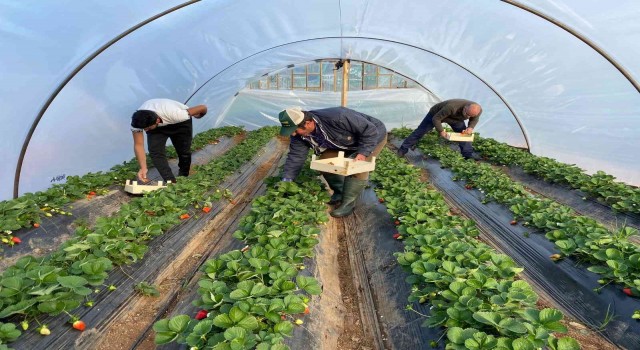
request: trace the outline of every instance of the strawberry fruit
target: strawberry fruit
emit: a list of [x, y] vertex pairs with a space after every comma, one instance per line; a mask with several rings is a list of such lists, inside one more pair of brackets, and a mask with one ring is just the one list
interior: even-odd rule
[[624, 288], [623, 289], [623, 293], [629, 296], [633, 296], [633, 293], [631, 289], [632, 288], [626, 287]]
[[510, 223], [510, 225], [517, 225], [517, 221], [516, 220], [512, 220]]
[[86, 327], [86, 324], [81, 320], [76, 320], [78, 321], [74, 321], [72, 325], [73, 328], [80, 331], [84, 331]]
[[399, 224], [401, 223], [397, 220], [395, 220], [394, 224], [397, 226], [401, 225]]
[[202, 310], [198, 311], [195, 317], [196, 320], [201, 320], [207, 317], [208, 313], [206, 310]]
[[14, 244], [18, 244], [22, 242], [20, 238], [13, 236], [15, 237], [11, 237], [13, 238], [11, 239]]
[[206, 206], [202, 208], [202, 211], [206, 213], [208, 213], [212, 210], [211, 209], [210, 207], [206, 207]]
[[384, 203], [384, 199], [382, 198], [380, 198], [378, 199], [380, 203]]
[[35, 228], [39, 228], [40, 226], [40, 224], [38, 223], [34, 223], [33, 226]]
[[39, 333], [44, 336], [47, 336], [51, 334], [51, 333], [47, 326], [46, 325], [42, 325], [39, 330]]
[[183, 220], [190, 218], [190, 215], [186, 213], [181, 215], [180, 216], [179, 218]]

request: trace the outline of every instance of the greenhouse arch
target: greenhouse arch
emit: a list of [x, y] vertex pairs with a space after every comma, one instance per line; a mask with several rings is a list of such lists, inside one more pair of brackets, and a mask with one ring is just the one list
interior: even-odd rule
[[640, 343], [640, 113], [640, 5], [637, 0], [617, 0], [614, 5], [597, 0], [172, 0], [54, 1], [26, 0], [0, 3], [0, 104], [2, 127], [0, 189], [0, 349], [66, 349], [207, 348], [275, 350], [472, 348], [596, 350], [635, 349]]

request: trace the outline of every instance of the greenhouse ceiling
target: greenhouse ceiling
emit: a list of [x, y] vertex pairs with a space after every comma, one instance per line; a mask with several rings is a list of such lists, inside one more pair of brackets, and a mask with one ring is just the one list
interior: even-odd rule
[[[196, 132], [226, 124], [254, 126], [277, 124], [272, 117], [286, 105], [256, 105], [253, 112], [237, 118], [226, 113], [238, 94], [253, 80], [288, 67], [327, 58], [344, 58], [377, 64], [409, 78], [427, 89], [436, 99], [465, 98], [479, 102], [485, 110], [478, 131], [482, 134], [541, 155], [577, 165], [591, 173], [601, 169], [630, 184], [640, 185], [640, 144], [635, 137], [640, 133], [637, 108], [640, 104], [640, 21], [640, 7], [637, 0], [617, 0], [615, 5], [594, 0], [540, 0], [506, 1], [491, 0], [339, 1], [315, 0], [297, 1], [85, 1], [80, 2], [27, 0], [0, 3], [0, 77], [0, 102], [3, 128], [0, 200], [43, 189], [69, 176], [107, 169], [133, 157], [129, 124], [131, 113], [147, 99], [161, 97], [210, 107], [206, 117], [194, 124]], [[423, 109], [404, 121], [415, 127], [430, 106], [422, 101]], [[390, 124], [393, 114], [387, 111], [377, 117]], [[368, 101], [356, 103], [366, 109]]]

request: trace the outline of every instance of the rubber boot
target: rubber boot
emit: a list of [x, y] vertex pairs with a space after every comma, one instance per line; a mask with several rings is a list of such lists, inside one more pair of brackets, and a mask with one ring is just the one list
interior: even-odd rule
[[343, 176], [329, 173], [323, 173], [323, 176], [331, 189], [333, 193], [330, 200], [327, 204], [332, 205], [339, 205], [342, 201], [343, 196], [344, 178]]
[[366, 186], [369, 180], [361, 180], [351, 177], [347, 177], [344, 182], [344, 186], [343, 197], [341, 205], [334, 210], [330, 212], [330, 215], [334, 217], [343, 217], [352, 214], [355, 208], [357, 198], [358, 198]]

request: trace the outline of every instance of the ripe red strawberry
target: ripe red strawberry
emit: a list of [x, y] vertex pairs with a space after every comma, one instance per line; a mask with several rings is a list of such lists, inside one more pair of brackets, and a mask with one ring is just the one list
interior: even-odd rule
[[401, 225], [400, 224], [400, 221], [396, 220], [395, 220], [394, 224], [397, 226]]
[[40, 226], [40, 224], [38, 223], [34, 223], [33, 226], [35, 228], [39, 228]]
[[88, 194], [92, 196], [95, 196], [96, 194], [96, 192], [92, 191], [91, 190]]
[[473, 188], [473, 186], [469, 184], [468, 184], [464, 186], [466, 187], [465, 188], [469, 190]]
[[384, 199], [383, 198], [379, 198], [379, 202], [382, 203], [384, 202]]
[[206, 213], [208, 213], [212, 210], [211, 209], [210, 207], [206, 207], [206, 206], [202, 208], [202, 211]]
[[394, 239], [398, 239], [402, 237], [400, 233], [395, 233], [393, 236]]
[[181, 215], [180, 214], [180, 219], [184, 220], [190, 218], [190, 215], [186, 213]]
[[198, 311], [195, 317], [196, 320], [201, 320], [207, 317], [208, 313], [206, 310], [202, 310]]
[[623, 293], [629, 296], [633, 296], [633, 292], [632, 292], [631, 288], [627, 287], [625, 288], [623, 288]]
[[304, 312], [304, 314], [309, 314], [310, 312], [310, 310], [308, 306], [306, 306]]
[[18, 244], [22, 242], [20, 238], [16, 237], [12, 237], [12, 241], [14, 244]]
[[79, 320], [73, 322], [72, 327], [75, 329], [80, 331], [84, 331], [86, 327], [85, 323], [83, 321]]
[[517, 221], [515, 220], [513, 220], [509, 223], [512, 225], [517, 225]]

